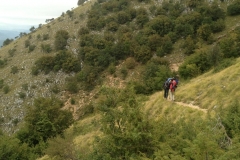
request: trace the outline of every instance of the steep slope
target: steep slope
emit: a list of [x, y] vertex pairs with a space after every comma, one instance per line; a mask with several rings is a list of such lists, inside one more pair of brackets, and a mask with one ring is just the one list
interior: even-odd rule
[[[57, 89], [62, 90], [62, 92], [54, 95], [65, 101], [65, 91], [63, 90], [65, 82], [66, 77], [72, 76], [72, 74], [67, 74], [60, 71], [56, 74], [52, 73], [46, 75], [42, 74], [35, 76], [31, 74], [31, 70], [36, 60], [43, 56], [52, 55], [57, 54], [54, 50], [54, 36], [58, 30], [67, 30], [72, 38], [69, 39], [68, 42], [67, 50], [71, 52], [73, 55], [77, 56], [77, 50], [78, 42], [73, 37], [77, 37], [77, 32], [85, 23], [86, 13], [94, 3], [95, 1], [93, 0], [75, 9], [73, 17], [69, 17], [67, 14], [64, 16], [58, 18], [48, 24], [43, 25], [41, 28], [37, 28], [35, 31], [15, 40], [10, 44], [1, 48], [0, 49], [0, 58], [2, 61], [6, 61], [6, 65], [0, 69], [0, 80], [3, 80], [3, 88], [0, 94], [1, 99], [0, 103], [1, 127], [4, 132], [11, 133], [15, 132], [15, 129], [18, 123], [22, 121], [25, 113], [25, 109], [24, 106], [33, 104], [34, 98], [41, 97], [51, 97], [53, 94], [53, 88], [57, 86]], [[49, 44], [53, 51], [50, 53], [43, 53], [41, 48], [41, 44]], [[26, 41], [29, 41], [31, 45], [34, 45], [35, 47], [34, 51], [29, 52], [29, 48], [25, 46]], [[46, 40], [41, 40], [44, 36], [46, 34], [49, 38]], [[10, 54], [11, 50], [15, 50], [14, 52]], [[6, 87], [6, 91], [4, 90], [4, 86], [8, 86]], [[78, 17], [82, 14], [82, 18]], [[83, 23], [76, 23], [80, 21]], [[13, 71], [15, 67], [15, 73]], [[37, 38], [40, 36], [41, 38]]]

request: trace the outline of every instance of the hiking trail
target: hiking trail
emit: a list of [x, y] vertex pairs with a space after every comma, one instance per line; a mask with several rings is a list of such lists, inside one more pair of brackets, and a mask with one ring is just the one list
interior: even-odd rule
[[207, 109], [203, 109], [198, 106], [191, 104], [193, 103], [188, 104], [183, 102], [174, 102], [177, 104], [182, 106], [189, 107], [193, 109], [196, 109], [204, 112], [207, 113]]

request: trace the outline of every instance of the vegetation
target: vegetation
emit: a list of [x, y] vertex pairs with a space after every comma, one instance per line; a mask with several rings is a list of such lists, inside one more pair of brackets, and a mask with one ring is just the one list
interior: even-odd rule
[[[2, 127], [12, 127], [8, 132], [9, 136], [1, 131], [0, 136], [0, 159], [36, 159], [45, 155], [46, 159], [107, 159], [111, 160], [126, 159], [143, 159], [147, 160], [170, 159], [186, 160], [191, 159], [239, 159], [239, 101], [234, 99], [239, 98], [237, 81], [239, 77], [239, 56], [240, 28], [235, 25], [239, 9], [238, 0], [231, 2], [227, 7], [225, 2], [217, 2], [209, 3], [193, 0], [178, 2], [172, 1], [159, 3], [155, 0], [100, 0], [84, 3], [86, 0], [79, 0], [78, 4], [81, 9], [69, 10], [56, 21], [48, 18], [48, 25], [30, 29], [31, 33], [26, 37], [20, 36], [21, 42], [12, 44], [8, 42], [7, 50], [8, 56], [1, 55], [0, 68], [5, 72], [12, 73], [10, 80], [5, 75], [0, 79], [1, 99], [11, 101], [16, 105], [12, 106], [10, 101], [1, 111], [25, 113], [17, 117], [10, 115], [0, 117], [0, 123]], [[177, 98], [179, 102], [171, 103], [160, 98], [163, 83], [167, 77], [179, 76], [181, 81], [177, 90]], [[178, 71], [174, 71], [172, 66], [180, 64]], [[61, 24], [68, 24], [67, 30]], [[28, 74], [31, 67], [33, 76]], [[25, 82], [28, 76], [33, 79]], [[25, 61], [18, 60], [21, 55]], [[82, 9], [91, 5], [91, 9]], [[21, 85], [14, 83], [21, 80]], [[21, 108], [24, 104], [25, 110]], [[186, 107], [180, 105], [184, 103]]]

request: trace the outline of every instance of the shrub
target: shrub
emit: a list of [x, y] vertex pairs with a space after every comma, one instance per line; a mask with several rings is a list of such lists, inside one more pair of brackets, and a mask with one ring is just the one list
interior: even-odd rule
[[227, 10], [227, 14], [231, 16], [237, 15], [240, 14], [240, 2], [238, 1], [237, 1], [232, 4], [228, 5]]
[[24, 99], [26, 97], [26, 93], [23, 92], [19, 92], [21, 93], [17, 93], [19, 94], [19, 98]]
[[88, 28], [84, 27], [83, 27], [79, 29], [78, 34], [79, 35], [81, 36], [82, 35], [90, 34], [88, 33], [90, 32]]
[[67, 83], [66, 84], [66, 90], [67, 90], [72, 93], [77, 93], [79, 89], [77, 82], [75, 79], [68, 79]]
[[4, 85], [3, 90], [4, 93], [6, 94], [10, 91], [10, 87], [8, 85]]
[[11, 73], [14, 74], [18, 73], [18, 71], [19, 71], [17, 66], [13, 66], [12, 68], [11, 66]]
[[34, 51], [34, 50], [36, 46], [34, 45], [30, 45], [29, 48], [29, 52], [28, 50], [29, 53], [33, 51]]
[[12, 56], [13, 58], [15, 51], [16, 53], [16, 49], [11, 49], [9, 50], [8, 51], [8, 52], [11, 58]]
[[123, 11], [122, 11], [118, 13], [117, 16], [117, 20], [119, 24], [124, 24], [130, 21], [131, 17], [129, 14]]
[[49, 34], [43, 34], [43, 40], [48, 40], [49, 38]]
[[67, 45], [67, 40], [69, 37], [69, 33], [67, 31], [63, 30], [59, 30], [59, 32], [58, 30], [55, 36], [55, 40], [54, 42], [55, 48], [57, 51], [60, 50], [64, 50], [66, 45]]
[[108, 68], [108, 72], [111, 74], [114, 74], [116, 71], [116, 66], [112, 63], [111, 63]]
[[5, 46], [9, 44], [14, 40], [12, 39], [8, 39], [8, 38], [3, 42], [3, 46]]
[[26, 92], [28, 89], [28, 84], [26, 83], [22, 85], [22, 87]]
[[30, 45], [30, 41], [29, 40], [25, 40], [25, 48], [28, 48]]
[[0, 89], [2, 89], [4, 85], [4, 80], [2, 79], [0, 79]]
[[50, 44], [41, 44], [41, 46], [42, 52], [49, 53], [52, 51]]
[[128, 72], [127, 68], [123, 67], [120, 69], [121, 75], [122, 73], [122, 78], [125, 79], [127, 77], [128, 73]]
[[136, 65], [136, 62], [134, 58], [132, 57], [130, 57], [126, 59], [125, 64], [128, 70], [129, 69], [134, 69]]

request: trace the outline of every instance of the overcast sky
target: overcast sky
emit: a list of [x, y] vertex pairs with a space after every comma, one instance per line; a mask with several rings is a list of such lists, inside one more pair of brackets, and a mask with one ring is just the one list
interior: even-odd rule
[[76, 7], [77, 7], [78, 0], [1, 0], [0, 3], [0, 30], [2, 30], [9, 29], [7, 30], [16, 29], [28, 29], [32, 26], [38, 27], [39, 24], [44, 24], [46, 19], [56, 18], [60, 16], [61, 16], [62, 12], [66, 13], [67, 10], [71, 10], [71, 8]]

